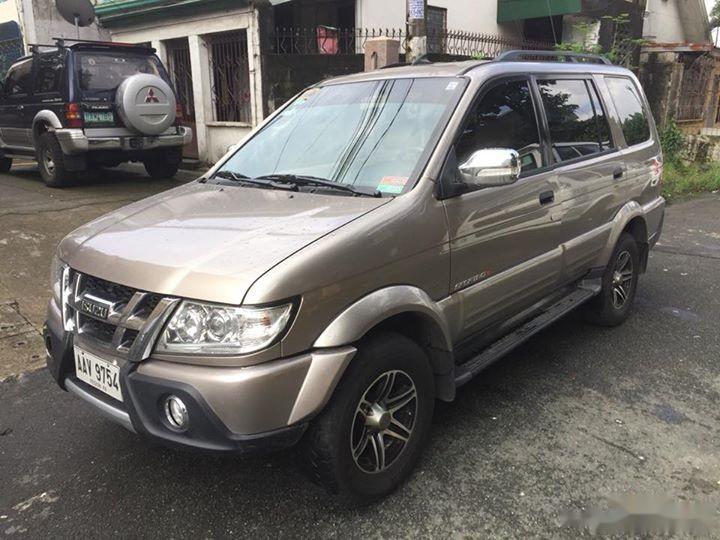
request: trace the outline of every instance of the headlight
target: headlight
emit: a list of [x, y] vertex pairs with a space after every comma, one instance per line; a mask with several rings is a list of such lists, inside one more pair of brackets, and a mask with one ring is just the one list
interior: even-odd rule
[[187, 301], [183, 301], [167, 325], [157, 347], [158, 352], [205, 354], [247, 354], [261, 350], [272, 344], [285, 329], [289, 321], [292, 310], [292, 304], [261, 308], [224, 306]]

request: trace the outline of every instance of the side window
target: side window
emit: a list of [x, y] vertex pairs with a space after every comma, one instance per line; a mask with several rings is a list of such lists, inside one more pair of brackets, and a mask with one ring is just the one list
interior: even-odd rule
[[56, 93], [60, 91], [63, 78], [64, 68], [64, 60], [61, 54], [54, 53], [47, 55], [42, 55], [38, 57], [38, 65], [35, 78], [34, 89], [34, 94], [39, 94]]
[[611, 147], [610, 131], [594, 86], [586, 80], [539, 80], [538, 84], [547, 118], [554, 157], [559, 162], [566, 161], [599, 153]]
[[624, 136], [629, 147], [646, 141], [650, 139], [650, 129], [647, 114], [641, 100], [633, 83], [630, 79], [613, 77], [605, 79], [616, 108]]
[[32, 59], [27, 59], [11, 67], [7, 76], [4, 89], [7, 96], [25, 95], [30, 93], [32, 82]]
[[464, 128], [456, 147], [459, 164], [463, 163], [476, 151], [489, 148], [507, 148], [517, 150], [521, 156], [522, 171], [527, 172], [545, 166], [539, 135], [538, 124], [534, 109], [530, 87], [528, 81], [509, 81], [492, 87], [477, 104]]

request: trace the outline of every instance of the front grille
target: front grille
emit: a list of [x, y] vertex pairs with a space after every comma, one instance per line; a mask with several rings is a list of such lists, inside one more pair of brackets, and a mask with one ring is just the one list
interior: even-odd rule
[[90, 317], [79, 314], [79, 321], [78, 326], [82, 333], [92, 337], [105, 344], [112, 344], [115, 331], [117, 327], [109, 323], [94, 319]]
[[91, 276], [83, 276], [81, 282], [82, 292], [87, 293], [92, 295], [114, 303], [127, 304], [132, 298], [137, 291], [131, 288], [110, 282]]
[[[66, 311], [74, 321], [74, 327], [82, 342], [122, 355], [128, 355], [136, 341], [143, 338], [143, 334], [149, 325], [162, 323], [157, 315], [164, 314], [176, 301], [155, 293], [146, 292], [91, 276], [72, 271], [73, 294], [65, 307]], [[97, 310], [87, 308], [88, 303], [100, 304], [103, 309]], [[146, 350], [144, 344], [139, 350]]]

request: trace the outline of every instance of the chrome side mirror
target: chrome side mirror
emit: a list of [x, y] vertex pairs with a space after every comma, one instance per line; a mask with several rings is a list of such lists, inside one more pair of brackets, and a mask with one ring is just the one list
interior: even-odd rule
[[467, 183], [479, 187], [492, 187], [509, 185], [517, 182], [521, 172], [520, 158], [517, 151], [510, 149], [484, 149], [475, 152], [463, 163], [458, 167]]

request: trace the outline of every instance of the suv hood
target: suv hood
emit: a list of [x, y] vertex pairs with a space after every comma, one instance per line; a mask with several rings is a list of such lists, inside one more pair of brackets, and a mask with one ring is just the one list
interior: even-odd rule
[[138, 289], [162, 294], [222, 303], [239, 304], [254, 281], [275, 265], [312, 242], [391, 200], [289, 192], [262, 189], [192, 183], [130, 205], [93, 221], [70, 234], [60, 244], [59, 257], [80, 272]]

